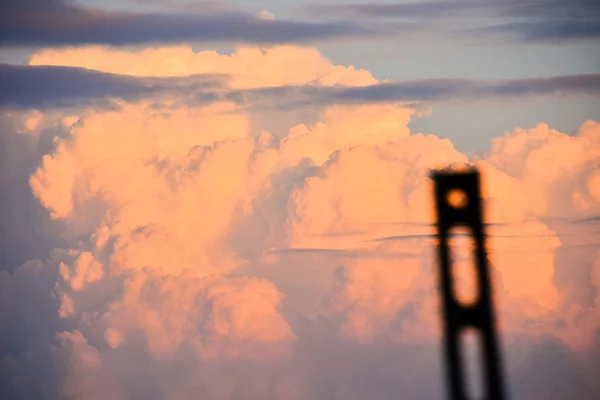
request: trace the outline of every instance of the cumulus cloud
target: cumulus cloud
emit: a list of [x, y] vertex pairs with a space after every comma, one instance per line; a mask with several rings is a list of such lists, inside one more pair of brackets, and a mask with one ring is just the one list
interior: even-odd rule
[[260, 12], [256, 15], [260, 18], [270, 20], [274, 20], [276, 19], [275, 15], [271, 12], [266, 10], [264, 10]]
[[[512, 394], [516, 398], [549, 398], [550, 394], [575, 393], [582, 399], [597, 397], [600, 390], [594, 373], [600, 327], [599, 179], [600, 123], [586, 120], [575, 134], [560, 133], [543, 124], [529, 129], [518, 128], [494, 139], [488, 152], [472, 158], [458, 152], [449, 140], [412, 132], [406, 127], [415, 111], [398, 103], [376, 104], [315, 105], [315, 116], [292, 112], [277, 122], [279, 132], [268, 129], [265, 115], [227, 101], [170, 108], [167, 114], [143, 94], [139, 102], [121, 102], [119, 108], [4, 113], [2, 157], [2, 189], [9, 205], [2, 209], [3, 233], [15, 243], [38, 242], [29, 232], [40, 226], [48, 242], [21, 245], [18, 256], [3, 257], [0, 275], [0, 367], [0, 396], [10, 398], [134, 399], [333, 399], [393, 398], [401, 391], [411, 398], [441, 398], [443, 383], [434, 246], [430, 169], [475, 164], [483, 173], [494, 287]], [[316, 50], [287, 46], [268, 49], [244, 48], [230, 56], [165, 49], [135, 53], [97, 48], [42, 51], [32, 57], [32, 65], [91, 69], [132, 79], [151, 75], [170, 79], [221, 72], [229, 76], [224, 85], [237, 90], [260, 90], [283, 86], [368, 86], [378, 82], [369, 72], [330, 64]], [[457, 280], [468, 290], [468, 245], [456, 239]], [[41, 213], [23, 228], [9, 213], [25, 214], [35, 206]], [[26, 157], [4, 157], [17, 149], [25, 149]], [[164, 54], [188, 55], [158, 63]], [[308, 61], [305, 68], [295, 68], [298, 57]], [[557, 370], [542, 367], [556, 362]]]

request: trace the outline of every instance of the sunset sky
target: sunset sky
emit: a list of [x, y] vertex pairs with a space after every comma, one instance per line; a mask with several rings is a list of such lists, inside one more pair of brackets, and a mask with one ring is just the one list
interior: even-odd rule
[[[434, 245], [431, 169], [475, 166], [481, 171], [495, 302], [510, 399], [596, 399], [600, 397], [600, 166], [600, 4], [593, 0], [408, 0], [392, 3], [369, 1], [238, 0], [205, 2], [178, 0], [4, 0], [0, 14], [0, 399], [300, 400], [443, 399], [445, 390]], [[456, 238], [456, 278], [461, 294], [470, 291], [468, 241]]]

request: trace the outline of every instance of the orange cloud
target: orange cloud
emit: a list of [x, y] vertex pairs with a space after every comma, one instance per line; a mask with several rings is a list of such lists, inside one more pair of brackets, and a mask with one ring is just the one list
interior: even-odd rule
[[230, 89], [243, 89], [291, 85], [304, 85], [309, 84], [331, 86], [337, 84], [351, 86], [364, 86], [374, 84], [378, 82], [368, 71], [332, 64], [315, 48], [292, 46], [278, 46], [266, 48], [252, 47], [241, 47], [228, 56], [209, 50], [194, 52], [190, 46], [145, 49], [140, 51], [120, 50], [107, 47], [88, 47], [73, 49], [48, 49], [37, 52], [30, 57], [29, 65], [47, 65], [81, 67], [105, 72], [139, 76], [169, 77], [202, 74], [231, 74]]
[[[494, 140], [488, 153], [472, 159], [456, 150], [450, 140], [411, 132], [407, 126], [414, 111], [395, 104], [339, 106], [315, 110], [317, 121], [292, 113], [281, 133], [262, 127], [263, 118], [227, 103], [174, 109], [167, 114], [157, 112], [148, 101], [110, 111], [87, 110], [81, 115], [36, 113], [9, 117], [16, 129], [8, 134], [43, 138], [49, 127], [59, 127], [29, 179], [30, 189], [54, 220], [61, 222], [64, 249], [56, 249], [43, 261], [29, 261], [12, 273], [0, 272], [0, 321], [17, 321], [11, 328], [0, 328], [0, 350], [18, 345], [17, 337], [40, 346], [60, 361], [55, 392], [74, 398], [274, 398], [356, 398], [355, 381], [384, 397], [399, 390], [391, 383], [382, 385], [355, 365], [375, 365], [379, 376], [389, 376], [392, 369], [407, 370], [430, 353], [408, 353], [421, 345], [434, 350], [439, 338], [430, 169], [474, 163], [482, 172], [490, 238], [489, 247], [501, 328], [507, 341], [523, 337], [534, 348], [550, 337], [579, 357], [597, 347], [600, 280], [599, 235], [593, 230], [600, 207], [600, 124], [587, 120], [573, 136], [540, 125], [532, 129], [518, 129]], [[240, 48], [229, 56], [185, 47], [132, 51], [97, 48], [40, 51], [31, 57], [31, 64], [78, 66], [138, 76], [179, 76], [204, 73], [226, 73], [230, 88], [256, 88], [283, 85], [367, 85], [376, 82], [369, 72], [331, 64], [315, 49], [286, 46], [266, 49]], [[31, 360], [2, 354], [1, 367], [13, 376], [30, 377], [35, 365], [52, 370], [54, 364], [43, 358]], [[462, 246], [455, 278], [467, 288], [468, 247]], [[21, 311], [26, 299], [39, 306], [46, 319]], [[436, 369], [424, 361], [419, 373], [429, 377]], [[428, 382], [414, 393], [429, 393]], [[393, 363], [381, 351], [399, 356]], [[28, 388], [14, 386], [19, 394]]]

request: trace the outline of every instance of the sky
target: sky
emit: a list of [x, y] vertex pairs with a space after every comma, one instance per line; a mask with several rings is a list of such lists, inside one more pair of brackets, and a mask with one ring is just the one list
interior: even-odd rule
[[[600, 43], [597, 38], [598, 11], [594, 1], [578, 0], [571, 10], [593, 10], [587, 17], [591, 26], [589, 30], [597, 34], [583, 40], [546, 40], [538, 42], [506, 42], [472, 41], [470, 37], [459, 40], [448, 40], [449, 35], [444, 32], [419, 37], [411, 32], [381, 37], [375, 40], [317, 42], [313, 43], [334, 63], [367, 69], [378, 78], [396, 81], [445, 78], [494, 79], [532, 78], [576, 74], [598, 74], [600, 66]], [[571, 97], [549, 96], [542, 98], [524, 98], [517, 102], [485, 102], [476, 109], [470, 105], [439, 104], [429, 116], [412, 120], [410, 128], [426, 133], [433, 133], [452, 138], [459, 149], [470, 153], [483, 150], [489, 145], [489, 139], [499, 132], [510, 131], [514, 125], [532, 126], [545, 121], [561, 131], [574, 132], [581, 121], [600, 109], [598, 99]], [[212, 8], [228, 6], [255, 14], [267, 10], [280, 19], [324, 20], [334, 18], [352, 19], [358, 16], [351, 13], [342, 14], [340, 9], [351, 4], [378, 5], [378, 1], [332, 0], [326, 4], [342, 6], [323, 15], [309, 9], [319, 2], [260, 0], [240, 0], [203, 2], [192, 2], [184, 0], [169, 0], [135, 1], [109, 0], [105, 1], [85, 0], [80, 2], [92, 7], [139, 12], [146, 11], [173, 12], [173, 5], [197, 4], [194, 9]], [[467, 4], [453, 14], [452, 28], [478, 24], [477, 16], [483, 14], [470, 11]], [[217, 49], [224, 52], [232, 51], [232, 43], [207, 44], [197, 43], [197, 49]], [[28, 53], [21, 51], [13, 55], [0, 56], [0, 62], [24, 62]], [[415, 22], [427, 31], [432, 26], [425, 15]], [[544, 7], [544, 3], [562, 3], [554, 0], [531, 1], [535, 6]], [[420, 4], [415, 0], [408, 0], [403, 3]], [[458, 118], [463, 122], [459, 130], [457, 122]], [[395, 22], [392, 17], [385, 22]]]
[[[391, 2], [334, 0], [328, 2], [136, 0], [118, 1], [4, 0], [0, 24], [0, 399], [289, 399], [294, 400], [443, 399], [445, 390], [437, 283], [431, 170], [476, 167], [481, 173], [489, 257], [506, 382], [511, 399], [597, 399], [600, 395], [600, 108], [600, 7], [594, 0], [420, 0]], [[474, 295], [469, 240], [459, 235], [451, 239], [458, 297]], [[481, 391], [474, 374], [470, 392]]]

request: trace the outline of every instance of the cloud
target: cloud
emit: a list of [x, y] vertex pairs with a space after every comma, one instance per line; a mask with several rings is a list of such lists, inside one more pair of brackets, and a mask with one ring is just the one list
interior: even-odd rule
[[58, 0], [47, 1], [41, 0], [28, 0], [24, 2], [11, 0], [5, 6], [5, 11], [0, 18], [0, 46], [74, 46], [86, 44], [100, 44], [118, 46], [125, 46], [141, 44], [156, 44], [179, 43], [195, 41], [260, 43], [265, 44], [288, 43], [379, 35], [383, 33], [381, 29], [353, 24], [301, 22], [266, 19], [235, 11], [216, 11], [200, 13], [139, 13], [88, 8], [68, 1]]
[[492, 8], [502, 2], [497, 3], [465, 0], [463, 1], [447, 1], [442, 1], [407, 2], [385, 3], [363, 3], [341, 4], [312, 4], [307, 7], [316, 12], [339, 13], [354, 15], [361, 15], [392, 18], [425, 18], [458, 15], [467, 11]]
[[[194, 52], [187, 46], [153, 50], [145, 50], [136, 52], [114, 51], [101, 47], [64, 50], [46, 49], [33, 54], [27, 66], [0, 65], [0, 82], [5, 89], [0, 96], [0, 107], [15, 109], [48, 109], [96, 107], [111, 108], [121, 107], [125, 103], [150, 102], [157, 110], [200, 106], [215, 103], [229, 103], [243, 110], [251, 108], [261, 110], [305, 108], [316, 105], [380, 104], [394, 102], [409, 104], [418, 109], [437, 102], [519, 99], [528, 96], [598, 96], [600, 92], [600, 74], [572, 75], [497, 81], [483, 81], [464, 79], [438, 79], [401, 82], [380, 82], [367, 71], [332, 64], [313, 49], [285, 46], [266, 49], [241, 47], [230, 55], [220, 55], [212, 51]], [[275, 72], [269, 73], [260, 66], [264, 62], [272, 63]], [[146, 64], [138, 64], [134, 59], [145, 60]]]
[[386, 83], [372, 86], [334, 90], [328, 95], [336, 100], [346, 102], [385, 102], [402, 100], [407, 101], [428, 101], [471, 100], [485, 98], [506, 98], [535, 95], [550, 95], [554, 94], [567, 95], [598, 95], [600, 87], [600, 75], [592, 74], [588, 75], [578, 75], [496, 81], [482, 81], [462, 79], [445, 79], [425, 80], [410, 82]]
[[[52, 248], [63, 244], [59, 234], [61, 227], [61, 222], [50, 220], [48, 211], [42, 207], [32, 193], [28, 181], [28, 176], [37, 169], [40, 157], [52, 149], [52, 138], [66, 133], [62, 124], [48, 124], [41, 113], [32, 112], [17, 116], [1, 115], [0, 120], [0, 146], [2, 150], [0, 160], [0, 187], [2, 191], [0, 198], [0, 209], [5, 210], [0, 219], [0, 265], [5, 269], [12, 270], [31, 259], [44, 258]], [[35, 136], [28, 133], [35, 129]]]
[[271, 12], [266, 10], [263, 10], [257, 14], [257, 17], [264, 19], [270, 20], [274, 20], [276, 19], [275, 15]]
[[600, 7], [592, 0], [577, 0], [573, 1], [557, 0], [526, 0], [522, 1], [512, 0], [489, 1], [465, 0], [445, 0], [437, 1], [408, 2], [374, 3], [333, 4], [310, 5], [309, 8], [316, 10], [334, 12], [341, 12], [353, 14], [363, 14], [377, 16], [417, 18], [446, 17], [461, 15], [467, 12], [478, 12], [482, 15], [490, 15], [516, 17], [554, 17], [573, 18], [592, 17], [600, 13]]
[[[22, 245], [2, 260], [0, 276], [0, 375], [0, 397], [98, 399], [332, 399], [394, 398], [401, 391], [411, 398], [440, 399], [444, 389], [436, 283], [430, 168], [476, 165], [483, 173], [495, 301], [508, 367], [511, 396], [533, 398], [572, 392], [583, 398], [595, 398], [600, 392], [594, 372], [600, 328], [599, 178], [600, 122], [586, 121], [571, 135], [540, 125], [499, 135], [486, 153], [471, 157], [457, 151], [450, 140], [411, 132], [407, 127], [415, 111], [395, 102], [372, 104], [367, 99], [351, 104], [315, 104], [312, 114], [243, 109], [228, 101], [157, 109], [151, 101], [122, 102], [119, 108], [4, 112], [0, 151], [3, 235]], [[132, 52], [103, 49], [46, 50], [32, 57], [32, 63], [60, 68], [91, 68], [102, 77], [115, 75], [125, 82], [154, 82], [223, 72], [225, 90], [245, 92], [307, 86], [368, 88], [379, 82], [368, 72], [330, 64], [316, 50], [286, 46], [267, 49], [243, 49], [229, 56], [170, 49]], [[452, 244], [459, 267], [455, 274], [461, 288], [468, 289], [468, 244], [459, 237]], [[23, 218], [35, 204], [43, 212], [21, 227]], [[184, 101], [188, 93], [172, 91], [168, 101]], [[171, 53], [173, 62], [151, 63]], [[305, 68], [294, 68], [300, 58], [306, 61]], [[28, 234], [44, 226], [38, 236]]]
[[[151, 101], [157, 109], [165, 103], [170, 108], [225, 102], [247, 106], [260, 100], [268, 106], [271, 101], [261, 94], [264, 88], [311, 83], [321, 86], [343, 85], [350, 86], [378, 83], [376, 79], [367, 71], [332, 64], [313, 48], [301, 48], [294, 46], [281, 46], [265, 49], [243, 46], [230, 55], [221, 55], [213, 51], [194, 52], [189, 46], [174, 47], [133, 51], [120, 51], [102, 47], [87, 47], [79, 49], [43, 49], [31, 55], [28, 66], [3, 65], [0, 81], [6, 89], [0, 97], [0, 106], [16, 108], [60, 108], [121, 105], [123, 101], [130, 102]], [[262, 65], [266, 62], [273, 65], [273, 71], [265, 71]]]
[[[389, 19], [429, 22], [435, 19], [441, 24], [449, 23], [452, 19], [460, 18], [467, 24], [474, 22], [475, 27], [456, 31], [448, 25], [446, 29], [454, 32], [463, 37], [492, 39], [498, 37], [502, 39], [520, 42], [566, 42], [576, 40], [588, 40], [596, 38], [600, 35], [600, 30], [597, 20], [600, 15], [600, 6], [592, 0], [567, 1], [563, 0], [548, 0], [544, 1], [534, 0], [516, 1], [512, 0], [490, 1], [455, 0], [412, 2], [344, 4], [312, 5], [307, 8], [312, 15], [337, 15], [342, 14], [366, 18]], [[499, 23], [496, 21], [505, 19], [510, 22]]]
[[494, 39], [496, 38], [512, 40], [516, 39], [526, 43], [566, 43], [574, 41], [592, 40], [600, 37], [600, 25], [596, 16], [596, 20], [584, 21], [571, 20], [561, 21], [523, 22], [511, 23], [471, 29], [466, 31], [465, 34], [475, 37], [479, 36]]
[[219, 76], [199, 76], [189, 77], [183, 81], [179, 79], [154, 79], [150, 78], [142, 79], [129, 76], [105, 73], [81, 68], [50, 66], [21, 66], [4, 64], [0, 66], [0, 83], [5, 89], [0, 96], [0, 107], [21, 109], [33, 108], [37, 109], [101, 107], [109, 108], [118, 106], [118, 101], [135, 102], [165, 96], [182, 89], [194, 94], [195, 101], [201, 102], [213, 100], [208, 89], [219, 87]]

